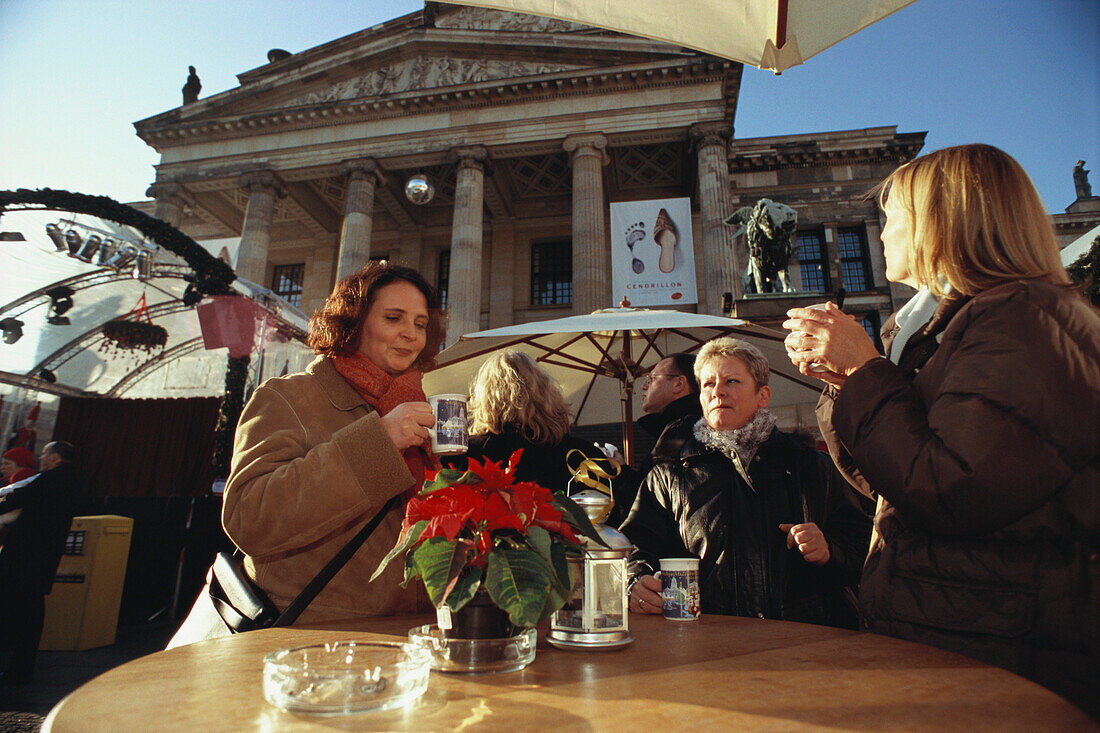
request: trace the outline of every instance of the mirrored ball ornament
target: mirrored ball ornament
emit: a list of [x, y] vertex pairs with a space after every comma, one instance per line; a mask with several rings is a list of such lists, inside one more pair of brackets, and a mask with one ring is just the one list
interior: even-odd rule
[[424, 174], [418, 174], [411, 177], [408, 181], [405, 188], [405, 193], [408, 200], [415, 204], [420, 205], [426, 204], [431, 201], [434, 196], [435, 191], [434, 187]]

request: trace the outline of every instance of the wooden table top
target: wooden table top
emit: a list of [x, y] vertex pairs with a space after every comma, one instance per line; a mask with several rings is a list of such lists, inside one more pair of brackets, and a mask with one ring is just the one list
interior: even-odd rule
[[404, 638], [410, 628], [435, 619], [416, 617], [359, 620], [338, 625], [340, 629], [268, 629], [194, 644], [142, 657], [98, 676], [66, 697], [49, 713], [44, 732], [170, 730], [203, 731], [460, 730], [575, 730], [645, 732], [656, 730], [799, 730], [816, 729], [881, 730], [1089, 730], [1098, 728], [1088, 716], [1052, 692], [1012, 673], [934, 648], [871, 634], [787, 622], [705, 615], [695, 622], [666, 621], [660, 616], [630, 616], [635, 642], [624, 649], [600, 652], [556, 650], [540, 635], [536, 659], [522, 672], [475, 675], [432, 673], [427, 692], [407, 709], [336, 717], [287, 714], [267, 704], [262, 695], [262, 657], [275, 649], [329, 641]]

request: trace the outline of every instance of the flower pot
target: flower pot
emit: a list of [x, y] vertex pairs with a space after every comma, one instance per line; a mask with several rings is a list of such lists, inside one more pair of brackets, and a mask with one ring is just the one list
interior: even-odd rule
[[451, 613], [451, 629], [441, 630], [444, 637], [451, 639], [479, 639], [510, 638], [520, 631], [512, 625], [507, 613], [495, 605], [485, 588], [481, 586], [472, 599], [458, 611]]

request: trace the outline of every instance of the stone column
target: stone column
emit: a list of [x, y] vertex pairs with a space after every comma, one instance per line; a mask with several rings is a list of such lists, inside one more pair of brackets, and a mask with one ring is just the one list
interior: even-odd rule
[[156, 200], [154, 216], [171, 225], [178, 228], [181, 224], [183, 212], [185, 206], [193, 205], [193, 200], [180, 184], [159, 182], [151, 185], [147, 190], [146, 195]]
[[239, 185], [248, 191], [248, 200], [236, 263], [235, 273], [240, 277], [266, 287], [264, 281], [271, 238], [271, 229], [274, 211], [275, 197], [279, 195], [278, 182], [272, 171], [259, 171], [243, 174], [239, 180]]
[[371, 250], [372, 221], [375, 187], [382, 179], [381, 171], [374, 160], [368, 159], [346, 161], [340, 165], [339, 171], [347, 180], [347, 188], [344, 217], [341, 232], [336, 279], [341, 279], [361, 269], [369, 261]]
[[448, 293], [448, 309], [449, 318], [446, 345], [454, 344], [463, 334], [480, 330], [480, 318], [482, 287], [482, 275], [481, 271], [483, 235], [484, 175], [485, 148], [478, 146], [456, 149], [453, 153], [458, 161], [453, 218]]
[[691, 134], [696, 143], [698, 178], [698, 201], [702, 234], [702, 250], [705, 278], [699, 312], [714, 315], [722, 315], [722, 297], [725, 292], [731, 292], [735, 300], [744, 298], [744, 291], [741, 276], [747, 262], [747, 254], [736, 251], [732, 234], [733, 229], [722, 222], [729, 213], [729, 184], [727, 144], [729, 132], [724, 122], [695, 124], [691, 129]]
[[572, 228], [573, 314], [586, 314], [597, 309], [611, 307], [609, 253], [606, 241], [605, 204], [602, 179], [602, 167], [610, 161], [605, 151], [607, 140], [602, 133], [572, 135], [564, 139], [563, 147], [570, 155], [573, 168], [572, 185]]

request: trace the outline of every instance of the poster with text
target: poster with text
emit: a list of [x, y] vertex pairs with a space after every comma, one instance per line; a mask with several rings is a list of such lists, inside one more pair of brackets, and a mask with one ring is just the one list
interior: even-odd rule
[[635, 306], [642, 306], [697, 303], [697, 297], [691, 221], [690, 198], [676, 198], [615, 203], [610, 204], [613, 303], [616, 307], [624, 295]]

